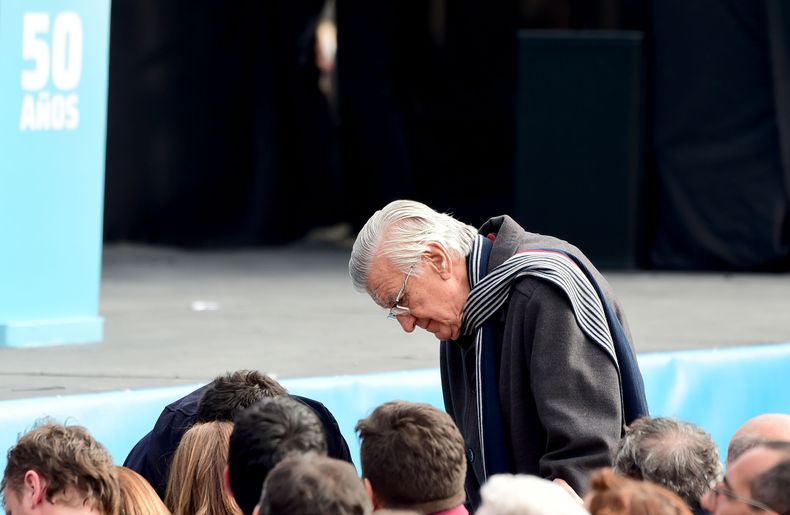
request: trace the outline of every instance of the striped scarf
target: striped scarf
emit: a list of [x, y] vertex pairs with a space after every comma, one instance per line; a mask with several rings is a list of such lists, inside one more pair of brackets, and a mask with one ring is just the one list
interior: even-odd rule
[[503, 444], [504, 428], [498, 393], [498, 374], [497, 351], [491, 323], [486, 323], [506, 304], [515, 281], [526, 276], [532, 276], [553, 283], [563, 291], [569, 300], [579, 327], [592, 343], [600, 347], [612, 361], [618, 371], [624, 423], [629, 423], [637, 417], [648, 414], [643, 384], [634, 353], [618, 319], [609, 305], [599, 286], [584, 264], [567, 252], [556, 250], [530, 250], [517, 253], [488, 273], [488, 260], [493, 244], [488, 238], [478, 235], [467, 259], [469, 281], [471, 289], [464, 310], [462, 329], [463, 334], [475, 336], [477, 415], [484, 474], [487, 479], [490, 475], [511, 471]]

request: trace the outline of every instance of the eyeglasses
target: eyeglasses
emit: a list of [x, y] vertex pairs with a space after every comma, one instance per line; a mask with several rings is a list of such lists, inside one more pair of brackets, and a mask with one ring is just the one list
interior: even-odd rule
[[394, 304], [390, 309], [387, 316], [388, 319], [395, 319], [399, 316], [411, 314], [409, 308], [404, 306], [400, 306], [399, 303], [402, 299], [410, 276], [416, 265], [412, 265], [408, 271], [405, 277], [404, 282], [395, 299]]
[[729, 489], [726, 477], [724, 477], [721, 481], [716, 483], [712, 488], [712, 490], [717, 496], [718, 501], [718, 495], [723, 495], [737, 502], [740, 502], [760, 511], [772, 511], [774, 509], [761, 502], [750, 498], [741, 496]]

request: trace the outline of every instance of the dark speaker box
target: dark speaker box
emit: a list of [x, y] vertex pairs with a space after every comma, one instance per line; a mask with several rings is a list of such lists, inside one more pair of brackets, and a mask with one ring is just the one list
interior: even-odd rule
[[641, 32], [575, 31], [520, 31], [518, 38], [517, 127], [514, 212], [516, 219], [529, 231], [557, 236], [578, 246], [600, 268], [630, 268], [636, 266], [642, 240], [643, 215], [640, 211], [643, 184], [644, 96], [643, 36]]

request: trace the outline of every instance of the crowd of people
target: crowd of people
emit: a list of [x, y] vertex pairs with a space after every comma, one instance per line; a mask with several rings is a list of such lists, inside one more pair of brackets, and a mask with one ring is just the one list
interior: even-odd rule
[[98, 514], [244, 515], [410, 513], [444, 515], [589, 514], [593, 515], [790, 514], [790, 414], [767, 414], [749, 421], [732, 437], [724, 476], [716, 444], [702, 428], [680, 420], [650, 417], [643, 383], [624, 310], [605, 278], [576, 246], [554, 237], [528, 232], [506, 215], [491, 218], [478, 229], [414, 201], [400, 199], [375, 212], [356, 237], [348, 268], [354, 287], [364, 292], [408, 333], [420, 327], [440, 339], [440, 371], [446, 412], [426, 404], [389, 401], [355, 426], [361, 445], [359, 479], [335, 417], [318, 401], [288, 394], [276, 380], [254, 371], [227, 373], [165, 408], [151, 431], [136, 444], [118, 471], [105, 451], [84, 429], [45, 424], [24, 435], [10, 452], [2, 486], [8, 515], [70, 512], [48, 508], [62, 506]]
[[[392, 400], [378, 407], [355, 426], [360, 442], [360, 477], [351, 462], [349, 451], [332, 414], [319, 402], [288, 394], [275, 380], [257, 371], [238, 371], [220, 376], [206, 386], [165, 407], [152, 430], [132, 449], [123, 466], [116, 466], [104, 447], [84, 428], [45, 420], [21, 437], [8, 452], [8, 462], [0, 486], [7, 515], [48, 514], [138, 515], [249, 515], [316, 514], [363, 515], [371, 513], [465, 515], [472, 510], [465, 487], [469, 459], [461, 432], [449, 414], [428, 404]], [[641, 417], [627, 427], [611, 460], [611, 466], [589, 470], [585, 487], [574, 489], [560, 478], [505, 474], [494, 475], [481, 487], [479, 515], [622, 515], [751, 514], [790, 514], [790, 414], [765, 414], [749, 420], [731, 437], [724, 475], [719, 453], [710, 435], [694, 424], [668, 418]]]

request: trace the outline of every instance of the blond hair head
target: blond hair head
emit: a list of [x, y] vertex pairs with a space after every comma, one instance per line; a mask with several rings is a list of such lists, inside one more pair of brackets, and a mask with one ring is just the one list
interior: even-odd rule
[[166, 505], [174, 515], [241, 515], [242, 512], [232, 497], [225, 491], [223, 481], [223, 472], [227, 463], [229, 440], [234, 425], [229, 422], [208, 422], [195, 425], [184, 434], [174, 456], [170, 471], [165, 500]]
[[120, 506], [119, 515], [170, 515], [170, 512], [155, 491], [148, 481], [135, 471], [125, 467], [117, 466], [116, 469], [120, 490]]

